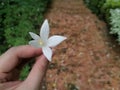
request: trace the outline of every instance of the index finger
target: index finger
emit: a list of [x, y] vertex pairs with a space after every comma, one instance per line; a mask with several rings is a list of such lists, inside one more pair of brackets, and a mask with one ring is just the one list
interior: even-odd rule
[[29, 58], [37, 56], [41, 54], [42, 52], [42, 50], [37, 48], [35, 48], [29, 45], [24, 45], [22, 46], [14, 47], [5, 52], [4, 54], [0, 56], [0, 72], [7, 72], [11, 71], [14, 67], [15, 69], [15, 67], [19, 62], [20, 58]]

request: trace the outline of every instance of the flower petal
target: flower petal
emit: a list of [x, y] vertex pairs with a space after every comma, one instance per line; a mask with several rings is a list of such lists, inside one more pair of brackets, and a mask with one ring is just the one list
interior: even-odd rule
[[29, 32], [29, 33], [33, 39], [39, 39], [40, 37], [36, 34], [32, 32]]
[[49, 26], [47, 18], [42, 25], [41, 27], [40, 36], [43, 41], [47, 42], [47, 40], [49, 36]]
[[68, 39], [66, 37], [62, 36], [55, 35], [53, 36], [48, 39], [48, 43], [47, 43], [49, 47], [55, 47], [56, 46], [66, 39]]
[[33, 46], [37, 48], [41, 48], [41, 47], [38, 42], [38, 40], [31, 40], [33, 41], [29, 41], [29, 45]]
[[52, 52], [51, 48], [47, 47], [42, 47], [42, 49], [43, 53], [48, 60], [51, 61], [52, 56]]
[[40, 36], [41, 37], [43, 41], [47, 42], [47, 40], [49, 36], [49, 26], [47, 18], [42, 25], [41, 27]]

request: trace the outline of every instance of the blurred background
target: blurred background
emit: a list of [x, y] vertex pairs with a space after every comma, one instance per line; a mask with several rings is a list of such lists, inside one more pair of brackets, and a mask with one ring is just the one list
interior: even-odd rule
[[[120, 0], [0, 0], [0, 54], [4, 53], [5, 51], [11, 47], [16, 46], [28, 44], [31, 38], [28, 32], [34, 32], [39, 34], [39, 30], [44, 19], [46, 18], [50, 21], [51, 34], [59, 34], [67, 37], [68, 39], [56, 48], [56, 54], [53, 58], [53, 61], [49, 64], [48, 71], [43, 84], [42, 89], [45, 90], [103, 90], [120, 90], [120, 54], [119, 56], [120, 51], [119, 47], [120, 39]], [[27, 76], [35, 60], [31, 60], [31, 62], [27, 63], [23, 68], [20, 75], [20, 80], [24, 80]]]

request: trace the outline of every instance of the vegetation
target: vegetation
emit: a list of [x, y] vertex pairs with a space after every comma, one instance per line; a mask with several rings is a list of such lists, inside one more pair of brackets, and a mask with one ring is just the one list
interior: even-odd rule
[[[37, 32], [40, 26], [43, 21], [44, 18], [43, 15], [50, 0], [18, 0], [0, 0], [0, 54], [4, 52], [9, 48], [13, 46], [23, 45], [24, 44], [28, 44], [28, 42], [30, 39], [29, 33], [27, 33], [31, 31], [33, 32]], [[21, 76], [23, 80], [25, 78], [23, 77], [27, 75], [30, 68], [29, 65], [26, 65], [24, 69], [23, 68]]]
[[120, 44], [120, 20], [119, 15], [120, 17], [120, 0], [84, 0], [88, 7], [95, 13], [99, 16], [103, 16], [101, 17], [104, 18], [109, 25], [111, 26], [110, 30], [110, 34], [114, 34], [118, 36], [118, 40]]
[[100, 15], [101, 11], [101, 8], [105, 2], [105, 0], [84, 0], [86, 4], [92, 11], [92, 12], [98, 14], [96, 15]]
[[118, 36], [118, 40], [120, 43], [120, 9], [111, 9], [110, 12], [111, 16], [110, 17], [110, 22], [111, 28], [110, 31], [111, 29], [110, 33], [112, 34], [116, 34]]
[[1, 32], [0, 39], [0, 51], [3, 52], [8, 48], [12, 46], [22, 45], [23, 44], [27, 44], [29, 39], [29, 37], [28, 32], [31, 31], [36, 32], [43, 20], [43, 14], [46, 8], [48, 1], [49, 0], [22, 0], [24, 1], [18, 0], [1, 0], [0, 3], [1, 4], [0, 7], [0, 34]]

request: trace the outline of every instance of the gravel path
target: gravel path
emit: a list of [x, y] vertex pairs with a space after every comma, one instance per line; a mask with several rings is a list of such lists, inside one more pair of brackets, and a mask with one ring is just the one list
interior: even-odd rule
[[46, 86], [47, 90], [120, 90], [120, 48], [115, 41], [114, 38], [109, 35], [108, 30], [105, 23], [103, 21], [99, 20], [97, 16], [92, 13], [91, 12], [85, 5], [82, 0], [52, 0], [52, 3], [50, 7], [49, 5], [49, 9], [46, 13], [45, 16], [49, 21], [51, 30], [51, 35], [56, 34], [66, 36], [68, 39], [61, 44], [57, 47], [56, 46], [56, 51], [52, 62], [50, 63], [48, 71], [46, 77]]

